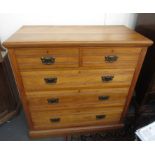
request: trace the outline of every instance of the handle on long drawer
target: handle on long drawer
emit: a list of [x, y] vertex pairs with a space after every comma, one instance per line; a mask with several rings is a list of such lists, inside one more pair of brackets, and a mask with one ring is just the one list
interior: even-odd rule
[[117, 62], [118, 56], [114, 55], [107, 55], [109, 56], [105, 56], [105, 61], [111, 63], [115, 62], [116, 60]]
[[102, 76], [102, 81], [104, 82], [108, 82], [113, 80], [114, 76], [112, 75], [105, 75], [107, 76]]
[[57, 82], [57, 77], [51, 77], [49, 78], [44, 78], [44, 81], [48, 84], [58, 83]]
[[60, 122], [61, 119], [58, 117], [54, 118], [52, 118], [49, 120], [53, 123], [56, 123]]
[[98, 99], [102, 101], [104, 100], [108, 100], [109, 98], [109, 96], [105, 95], [101, 95], [103, 96], [99, 96]]
[[50, 104], [58, 104], [59, 103], [59, 99], [57, 98], [51, 98], [47, 99], [47, 102]]
[[55, 63], [55, 58], [50, 56], [44, 56], [46, 57], [41, 57], [41, 59], [42, 63], [46, 65], [50, 65]]
[[106, 115], [96, 115], [96, 120], [98, 120], [105, 119]]

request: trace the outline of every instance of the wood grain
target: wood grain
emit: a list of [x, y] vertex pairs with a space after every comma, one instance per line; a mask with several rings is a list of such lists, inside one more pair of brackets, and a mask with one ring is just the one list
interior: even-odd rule
[[[42, 90], [43, 91], [68, 89], [81, 88], [107, 88], [111, 87], [115, 88], [120, 87], [129, 87], [133, 76], [134, 70], [135, 69], [105, 69], [87, 70], [87, 71], [80, 69], [82, 70], [73, 70], [45, 71], [38, 71], [36, 76], [36, 72], [21, 72], [22, 77], [24, 85], [25, 91], [38, 91]], [[57, 82], [52, 84], [47, 84], [44, 79], [45, 78], [50, 78], [53, 77], [57, 78]], [[102, 76], [108, 76], [106, 75], [110, 75], [114, 76], [113, 80], [108, 82], [103, 82], [102, 80]]]
[[[93, 108], [98, 107], [102, 108], [107, 107], [124, 106], [126, 97], [128, 92], [128, 88], [114, 88], [112, 89], [89, 89], [75, 90], [59, 91], [55, 91], [35, 92], [28, 92], [27, 94], [27, 98], [28, 104], [30, 109], [34, 111], [47, 110], [61, 110], [77, 108], [85, 108], [89, 107]], [[58, 102], [53, 104], [49, 103], [48, 104], [48, 99], [56, 99], [60, 100]], [[106, 96], [110, 97], [106, 100], [100, 100], [99, 97], [101, 96]]]
[[[22, 49], [24, 48], [18, 48], [20, 49], [16, 49], [15, 52], [17, 59], [17, 61], [19, 65], [20, 70], [29, 69], [49, 69], [58, 68], [69, 67], [67, 68], [74, 67], [78, 67], [79, 63], [78, 59], [79, 55], [79, 51], [78, 48], [47, 48], [49, 49], [43, 48], [28, 48]], [[41, 58], [43, 57], [47, 57], [47, 56], [55, 59], [55, 62], [51, 64], [47, 65], [42, 63]]]
[[21, 28], [6, 41], [2, 44], [6, 47], [37, 47], [58, 46], [90, 46], [90, 44], [96, 46], [147, 46], [152, 44], [152, 41], [147, 38], [124, 26], [24, 26]]
[[13, 72], [17, 87], [18, 87], [19, 95], [22, 102], [26, 117], [28, 122], [29, 128], [30, 129], [32, 130], [33, 128], [33, 126], [30, 113], [28, 107], [25, 94], [25, 91], [23, 87], [23, 83], [21, 77], [18, 66], [14, 52], [14, 50], [13, 49], [9, 49], [8, 53], [9, 57], [9, 58]]
[[[81, 49], [82, 53], [82, 66], [87, 67], [96, 66], [94, 67], [111, 68], [134, 68], [136, 65], [141, 48], [118, 48], [114, 47], [116, 48], [85, 48]], [[112, 62], [105, 61], [105, 57], [108, 56], [116, 56], [119, 58], [116, 61]]]
[[121, 121], [123, 122], [125, 118], [125, 116], [128, 110], [130, 102], [131, 102], [131, 100], [134, 90], [138, 77], [143, 63], [147, 50], [147, 48], [143, 48], [140, 54], [139, 59], [137, 63], [137, 64], [133, 78], [131, 84], [128, 95], [126, 101], [126, 105], [124, 109], [124, 112], [122, 114]]
[[[117, 107], [119, 108], [111, 108], [97, 109], [93, 109], [89, 110], [87, 109], [74, 110], [70, 111], [69, 110], [65, 111], [43, 111], [37, 112], [39, 111], [32, 112], [32, 118], [35, 130], [36, 129], [44, 129], [59, 128], [70, 127], [81, 126], [98, 125], [102, 125], [119, 123], [121, 115], [123, 108], [121, 107]], [[102, 119], [96, 119], [97, 114], [98, 115], [103, 115], [106, 117]], [[51, 119], [55, 119], [58, 118], [61, 120], [58, 122], [51, 122]], [[75, 113], [71, 112], [73, 111], [77, 112]]]

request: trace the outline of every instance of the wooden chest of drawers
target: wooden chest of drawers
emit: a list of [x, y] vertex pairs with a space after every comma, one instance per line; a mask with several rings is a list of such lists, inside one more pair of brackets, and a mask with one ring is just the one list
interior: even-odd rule
[[69, 134], [81, 132], [117, 128], [122, 127], [123, 123], [138, 76], [148, 46], [152, 44], [152, 41], [133, 31], [123, 26], [24, 26], [6, 41], [4, 42], [4, 46], [8, 48], [10, 60], [18, 88], [30, 129], [29, 133], [31, 137], [37, 137], [55, 135]]

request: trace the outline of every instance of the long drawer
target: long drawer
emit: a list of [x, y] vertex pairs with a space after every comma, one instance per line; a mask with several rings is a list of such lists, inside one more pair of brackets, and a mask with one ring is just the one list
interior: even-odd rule
[[71, 113], [68, 111], [60, 111], [62, 112], [54, 111], [36, 111], [31, 113], [32, 120], [34, 129], [44, 129], [61, 128], [74, 127], [81, 126], [98, 125], [102, 125], [115, 124], [119, 123], [123, 108], [121, 107], [117, 107], [119, 108], [104, 108], [104, 110], [100, 109], [91, 109], [89, 110], [85, 109], [82, 111], [80, 111], [78, 113], [78, 109], [76, 113]]
[[84, 48], [81, 50], [82, 54], [82, 66], [87, 67], [96, 66], [94, 67], [112, 68], [133, 68], [136, 66], [140, 51], [141, 51], [141, 48], [120, 48], [114, 47], [116, 48]]
[[33, 92], [27, 93], [27, 99], [29, 107], [32, 110], [47, 110], [66, 109], [75, 108], [98, 107], [102, 108], [105, 107], [124, 106], [125, 104], [125, 100], [128, 92], [128, 88], [115, 88], [111, 89], [91, 89], [78, 90], [58, 91], [53, 91], [37, 92]]
[[49, 49], [43, 48], [20, 48], [15, 50], [15, 53], [20, 70], [31, 69], [44, 69], [61, 68], [68, 67], [70, 68], [79, 66], [79, 50], [76, 48], [47, 48]]
[[134, 69], [110, 69], [104, 70], [99, 69], [97, 70], [69, 70], [49, 71], [28, 72], [21, 72], [22, 77], [25, 90], [28, 91], [41, 91], [50, 90], [72, 88], [98, 88], [103, 87], [101, 88], [115, 87], [113, 88], [122, 87], [129, 87], [131, 80], [133, 76]]

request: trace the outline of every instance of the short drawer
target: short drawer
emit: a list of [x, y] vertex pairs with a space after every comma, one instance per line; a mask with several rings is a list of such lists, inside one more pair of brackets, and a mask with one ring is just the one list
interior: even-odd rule
[[81, 49], [82, 53], [82, 66], [87, 67], [92, 67], [90, 66], [95, 67], [112, 68], [133, 68], [136, 66], [138, 59], [139, 54], [141, 50], [141, 48], [119, 48], [115, 47], [117, 48], [85, 48]]
[[52, 48], [47, 49], [41, 48], [43, 49], [37, 48], [30, 48], [32, 49], [27, 48], [21, 49], [20, 48], [15, 50], [15, 53], [20, 70], [31, 69], [50, 69], [55, 68], [74, 67], [78, 67], [79, 63], [79, 50], [75, 48]]
[[71, 113], [68, 111], [62, 111], [64, 112], [58, 111], [44, 111], [36, 112], [31, 111], [32, 120], [34, 128], [35, 129], [43, 129], [60, 128], [75, 127], [80, 126], [103, 125], [112, 124], [110, 125], [117, 123], [115, 124], [119, 123], [121, 116], [123, 108], [119, 107], [120, 108], [105, 108], [104, 110], [96, 109], [92, 110], [84, 109], [75, 113]]
[[107, 89], [91, 89], [77, 90], [59, 91], [55, 91], [37, 92], [33, 92], [27, 93], [27, 98], [28, 104], [31, 110], [37, 110], [35, 111], [44, 110], [68, 109], [77, 108], [98, 107], [102, 108], [103, 107], [125, 106], [125, 100], [128, 92], [128, 88], [115, 88], [111, 89], [109, 88]]
[[133, 76], [134, 69], [100, 69], [96, 70], [67, 70], [51, 71], [25, 72], [21, 72], [22, 77], [25, 90], [28, 91], [43, 91], [58, 90], [74, 88], [76, 89], [79, 88], [106, 88], [113, 87], [111, 88], [124, 87], [129, 87]]

